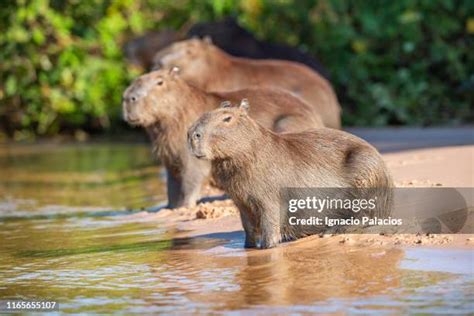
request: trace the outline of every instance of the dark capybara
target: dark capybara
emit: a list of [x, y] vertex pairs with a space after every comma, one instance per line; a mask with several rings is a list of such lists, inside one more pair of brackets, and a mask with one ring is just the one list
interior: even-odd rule
[[208, 93], [192, 86], [182, 79], [175, 69], [171, 71], [155, 71], [137, 78], [126, 90], [123, 95], [123, 115], [125, 120], [133, 125], [143, 126], [147, 131], [152, 141], [154, 155], [160, 158], [167, 170], [168, 182], [167, 180], [169, 207], [193, 206], [199, 197], [201, 186], [210, 173], [210, 162], [196, 159], [188, 150], [186, 138], [188, 127], [204, 113], [216, 108], [225, 100], [237, 101], [244, 97], [259, 105], [252, 108], [249, 114], [264, 126], [276, 132], [299, 131], [323, 126], [321, 119], [313, 108], [300, 99], [283, 90], [277, 89], [248, 89], [230, 92], [216, 93]]
[[228, 17], [220, 21], [212, 22], [204, 22], [193, 25], [187, 33], [187, 38], [199, 37], [202, 38], [209, 36], [214, 44], [229, 54], [238, 57], [243, 57], [257, 59], [276, 59], [294, 61], [307, 65], [329, 81], [329, 75], [327, 71], [317, 59], [309, 54], [303, 52], [297, 48], [277, 43], [272, 43], [258, 39], [249, 31], [239, 25], [234, 18]]
[[300, 97], [315, 108], [321, 116], [325, 126], [333, 128], [340, 128], [340, 120], [341, 110], [336, 96], [329, 82], [311, 69], [302, 64], [288, 61], [276, 60], [256, 60], [234, 57], [229, 55], [211, 43], [205, 40], [192, 39], [175, 43], [158, 53], [156, 57], [158, 68], [170, 69], [176, 66], [180, 68], [181, 77], [193, 85], [207, 91], [228, 91], [252, 87], [276, 87], [284, 89]]
[[276, 134], [259, 124], [247, 115], [248, 102], [243, 101], [239, 107], [221, 108], [204, 114], [188, 131], [188, 142], [194, 157], [212, 162], [212, 174], [218, 185], [228, 193], [239, 209], [245, 233], [245, 247], [256, 247], [259, 239], [261, 248], [275, 247], [279, 242], [291, 240], [325, 231], [325, 226], [302, 227], [290, 225], [281, 220], [280, 205], [282, 188], [374, 188], [378, 190], [377, 207], [373, 209], [372, 216], [386, 216], [391, 209], [392, 197], [392, 181], [388, 171], [380, 155], [375, 148], [361, 139], [346, 132], [324, 128], [295, 133]]

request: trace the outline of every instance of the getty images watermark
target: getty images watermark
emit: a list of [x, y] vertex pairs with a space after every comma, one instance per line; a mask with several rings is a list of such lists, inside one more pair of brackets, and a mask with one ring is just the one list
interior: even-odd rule
[[346, 198], [347, 199], [337, 198], [331, 198], [328, 196], [321, 198], [313, 196], [302, 199], [290, 199], [288, 202], [288, 210], [291, 214], [288, 219], [290, 225], [312, 225], [332, 227], [337, 226], [373, 226], [377, 225], [384, 226], [399, 226], [403, 224], [403, 219], [390, 217], [386, 218], [382, 218], [375, 216], [357, 216], [339, 217], [321, 216], [323, 217], [313, 216], [300, 218], [297, 213], [303, 210], [307, 212], [309, 210], [318, 213], [329, 212], [333, 214], [335, 210], [347, 212], [347, 214], [372, 213], [376, 210], [378, 197], [376, 196], [370, 199]]
[[369, 233], [473, 233], [473, 204], [474, 188], [376, 188], [364, 189], [342, 188], [284, 188], [281, 192], [281, 215], [280, 219], [284, 225], [288, 225], [296, 229], [319, 232], [333, 229], [336, 232]]

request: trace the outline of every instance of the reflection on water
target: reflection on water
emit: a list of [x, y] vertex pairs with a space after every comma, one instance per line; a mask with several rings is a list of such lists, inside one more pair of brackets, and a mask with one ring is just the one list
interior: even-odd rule
[[159, 173], [151, 158], [149, 146], [144, 145], [110, 145], [97, 144], [93, 145], [64, 145], [0, 146], [0, 196], [7, 200], [12, 200], [13, 206], [19, 205], [22, 210], [35, 208], [45, 205], [77, 206], [128, 208], [135, 208], [153, 205], [165, 199], [165, 190], [161, 181], [157, 181]]
[[[223, 310], [263, 305], [309, 305], [332, 298], [355, 297], [387, 293], [390, 289], [399, 285], [401, 276], [397, 266], [402, 257], [402, 251], [396, 249], [388, 251], [377, 249], [351, 249], [342, 246], [334, 247], [312, 241], [266, 251], [241, 252], [241, 256], [227, 255], [197, 257], [194, 253], [184, 253], [171, 257], [168, 262], [174, 266], [180, 266], [179, 269], [174, 268], [172, 278], [165, 283], [173, 284], [172, 279], [177, 275], [190, 279], [204, 289], [208, 287], [209, 291], [198, 291], [189, 295], [192, 300], [205, 302], [209, 304], [218, 303]], [[197, 267], [207, 267], [205, 273], [196, 273]], [[161, 278], [166, 278], [167, 274], [160, 272]], [[185, 259], [186, 265], [177, 264]], [[184, 291], [186, 286], [180, 285], [180, 290]]]
[[[0, 179], [0, 298], [58, 300], [64, 312], [180, 313], [240, 312], [289, 313], [338, 313], [343, 312], [364, 314], [435, 313], [472, 313], [474, 288], [471, 252], [455, 252], [444, 250], [410, 250], [350, 247], [332, 243], [327, 239], [311, 238], [270, 250], [248, 251], [242, 249], [242, 233], [238, 232], [179, 239], [156, 223], [140, 219], [124, 220], [123, 213], [101, 212], [86, 207], [137, 207], [153, 205], [163, 197], [162, 185], [156, 179], [157, 170], [149, 159], [148, 149], [144, 146], [96, 146], [63, 149], [38, 147], [2, 150], [0, 157], [1, 170]], [[42, 216], [40, 215], [66, 212], [69, 216]], [[456, 269], [452, 269], [454, 259], [457, 263]]]

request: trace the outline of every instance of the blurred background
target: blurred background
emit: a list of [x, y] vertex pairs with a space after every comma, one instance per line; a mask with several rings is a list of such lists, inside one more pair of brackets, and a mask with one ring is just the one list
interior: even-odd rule
[[130, 58], [130, 40], [168, 29], [172, 34], [185, 34], [195, 23], [222, 20], [230, 16], [261, 40], [293, 46], [316, 57], [324, 66], [343, 106], [343, 126], [454, 126], [472, 124], [474, 119], [474, 1], [449, 0], [443, 1], [418, 0], [378, 1], [311, 0], [119, 0], [115, 1], [99, 0], [18, 0], [2, 2], [0, 15], [0, 139], [27, 140], [58, 135], [72, 135], [79, 140], [91, 135], [118, 135], [131, 130], [122, 122], [120, 104], [122, 92], [132, 79], [148, 69]]

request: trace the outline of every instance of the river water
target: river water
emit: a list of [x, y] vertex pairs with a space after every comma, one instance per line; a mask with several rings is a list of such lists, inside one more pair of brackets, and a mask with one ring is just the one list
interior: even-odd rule
[[316, 243], [311, 240], [287, 244], [272, 250], [248, 251], [242, 249], [242, 234], [238, 232], [191, 238], [178, 238], [158, 224], [130, 216], [141, 209], [155, 206], [165, 201], [164, 173], [151, 159], [148, 145], [108, 144], [79, 145], [17, 145], [0, 147], [0, 299], [58, 300], [60, 313], [109, 313], [113, 312], [150, 314], [163, 313], [238, 313], [243, 312], [280, 314], [285, 313], [366, 314], [473, 314], [474, 308], [473, 252], [468, 250], [417, 248], [402, 249], [338, 247], [320, 240]]

